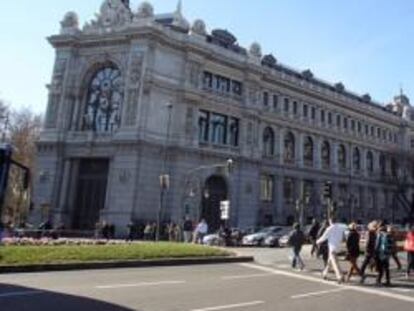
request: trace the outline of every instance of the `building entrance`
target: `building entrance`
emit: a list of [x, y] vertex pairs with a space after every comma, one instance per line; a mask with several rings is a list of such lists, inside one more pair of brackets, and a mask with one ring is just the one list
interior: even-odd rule
[[96, 222], [99, 220], [100, 212], [105, 206], [106, 191], [108, 178], [109, 162], [107, 159], [84, 159], [80, 161], [75, 202], [74, 211], [72, 217], [72, 225], [73, 229], [84, 230], [90, 230], [94, 229]]
[[228, 191], [226, 182], [224, 178], [220, 176], [211, 176], [205, 183], [203, 199], [202, 203], [201, 218], [205, 219], [209, 227], [209, 231], [213, 232], [217, 231], [222, 223], [220, 216], [221, 215], [220, 206], [220, 202], [228, 199]]

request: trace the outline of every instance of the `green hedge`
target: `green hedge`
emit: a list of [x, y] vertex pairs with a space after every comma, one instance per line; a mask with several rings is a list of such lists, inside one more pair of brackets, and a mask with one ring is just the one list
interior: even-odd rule
[[6, 246], [0, 247], [0, 266], [38, 264], [65, 263], [83, 262], [104, 261], [159, 259], [172, 258], [207, 257], [227, 256], [231, 254], [220, 249], [198, 245], [189, 244], [167, 243], [161, 242], [159, 243], [136, 243], [120, 245], [98, 245], [76, 246]]

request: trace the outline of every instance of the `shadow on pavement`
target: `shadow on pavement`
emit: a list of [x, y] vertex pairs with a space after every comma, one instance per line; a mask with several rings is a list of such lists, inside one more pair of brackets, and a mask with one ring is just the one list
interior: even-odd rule
[[5, 284], [0, 283], [0, 310], [9, 311], [45, 311], [49, 310], [66, 311], [135, 311], [132, 309], [126, 308], [124, 307], [93, 299], [59, 293], [32, 288]]

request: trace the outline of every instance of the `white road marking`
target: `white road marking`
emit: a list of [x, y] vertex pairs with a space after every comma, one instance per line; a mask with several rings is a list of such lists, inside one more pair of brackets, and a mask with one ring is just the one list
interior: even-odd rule
[[12, 297], [21, 296], [36, 295], [40, 294], [44, 294], [46, 292], [38, 291], [21, 291], [19, 292], [12, 292], [0, 294], [0, 298]]
[[284, 268], [282, 269], [288, 268], [292, 267], [291, 266], [287, 264], [280, 264], [276, 266], [279, 268]]
[[327, 294], [344, 291], [350, 289], [348, 288], [338, 288], [334, 289], [315, 292], [312, 292], [304, 294], [294, 295], [290, 297], [293, 299], [298, 299], [322, 295]]
[[[275, 269], [274, 268], [266, 267], [254, 264], [245, 263], [240, 265], [245, 267], [262, 271], [272, 273], [275, 275], [280, 275], [293, 278], [330, 285], [330, 286], [343, 288], [345, 285], [341, 285], [310, 276], [301, 274], [292, 273], [288, 271], [284, 271]], [[414, 297], [410, 297], [405, 295], [394, 293], [384, 291], [365, 287], [359, 286], [346, 286], [347, 289], [358, 292], [363, 293], [371, 294], [388, 298], [392, 298], [397, 300], [409, 302], [414, 302]]]
[[231, 309], [245, 307], [253, 306], [263, 304], [266, 302], [262, 301], [251, 301], [253, 302], [239, 303], [240, 304], [225, 305], [213, 307], [204, 308], [200, 309], [194, 309], [190, 311], [213, 311]]
[[251, 278], [262, 277], [266, 277], [273, 276], [273, 274], [269, 273], [265, 273], [267, 274], [256, 274], [242, 275], [224, 276], [220, 278], [223, 280], [227, 280], [240, 279]]
[[120, 288], [139, 287], [151, 286], [168, 285], [172, 285], [183, 284], [187, 282], [185, 281], [160, 281], [158, 282], [144, 282], [128, 284], [119, 284], [105, 285], [97, 286], [94, 288], [101, 289], [111, 289]]

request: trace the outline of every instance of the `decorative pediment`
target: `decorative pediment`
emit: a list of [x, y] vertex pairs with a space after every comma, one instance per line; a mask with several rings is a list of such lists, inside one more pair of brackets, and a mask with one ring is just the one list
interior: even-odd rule
[[132, 19], [132, 14], [128, 7], [120, 0], [106, 0], [102, 3], [99, 14], [97, 14], [95, 19], [85, 25], [83, 30], [87, 33], [93, 33], [108, 32], [116, 30], [121, 29], [131, 23]]

